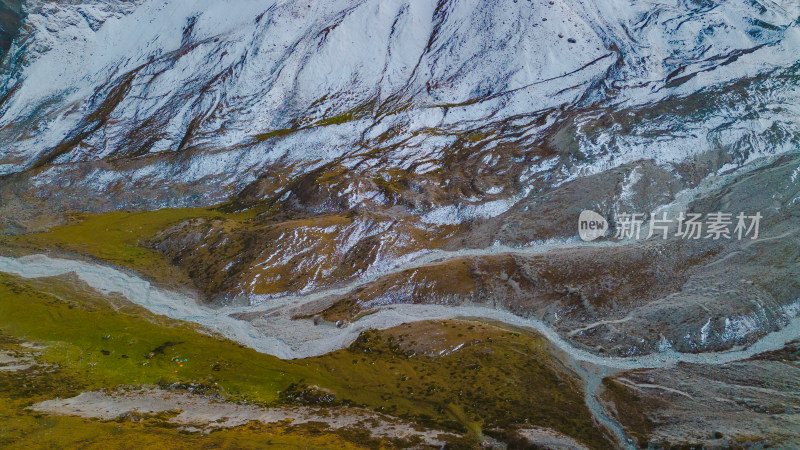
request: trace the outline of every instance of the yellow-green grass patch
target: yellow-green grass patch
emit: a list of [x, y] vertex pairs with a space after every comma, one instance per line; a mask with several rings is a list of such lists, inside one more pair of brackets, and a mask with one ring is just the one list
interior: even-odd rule
[[169, 208], [152, 211], [134, 212], [119, 211], [99, 214], [82, 213], [73, 215], [67, 224], [55, 227], [47, 232], [10, 236], [0, 236], [0, 246], [5, 247], [6, 251], [18, 254], [39, 252], [56, 251], [76, 254], [98, 259], [123, 267], [130, 268], [153, 280], [174, 285], [189, 285], [188, 277], [179, 269], [172, 265], [159, 252], [145, 247], [142, 243], [170, 226], [194, 218], [215, 218], [244, 221], [255, 217], [259, 211], [253, 210], [236, 213], [223, 213], [219, 207], [210, 208]]
[[[143, 385], [190, 387], [196, 392], [217, 393], [228, 399], [266, 405], [291, 402], [334, 406], [340, 404], [362, 406], [411, 420], [433, 428], [461, 432], [475, 439], [483, 433], [501, 433], [519, 426], [547, 426], [599, 449], [608, 446], [607, 438], [593, 424], [577, 379], [553, 361], [541, 336], [464, 321], [427, 322], [416, 334], [414, 325], [363, 333], [351, 347], [318, 357], [286, 361], [248, 349], [226, 339], [201, 333], [198, 326], [154, 315], [119, 298], [104, 297], [80, 286], [80, 281], [62, 278], [29, 281], [0, 273], [0, 331], [4, 335], [45, 345], [39, 360], [53, 368], [63, 380], [45, 380], [42, 390], [26, 391], [14, 401], [45, 399], [48, 394], [65, 397], [80, 391]], [[436, 341], [451, 347], [462, 340], [467, 345], [438, 357], [416, 351], [411, 341], [423, 342], [431, 327], [440, 328]]]

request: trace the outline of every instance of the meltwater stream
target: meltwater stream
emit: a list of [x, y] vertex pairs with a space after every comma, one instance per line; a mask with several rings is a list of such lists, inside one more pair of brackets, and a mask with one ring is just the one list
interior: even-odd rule
[[[603, 357], [575, 347], [542, 321], [520, 317], [507, 312], [484, 307], [427, 305], [390, 305], [343, 328], [327, 325], [316, 325], [310, 319], [292, 320], [292, 311], [297, 304], [321, 298], [326, 293], [314, 293], [307, 296], [294, 296], [279, 300], [269, 305], [261, 304], [245, 307], [215, 309], [203, 306], [190, 296], [154, 287], [146, 280], [108, 266], [67, 259], [52, 258], [44, 255], [31, 255], [18, 258], [0, 256], [0, 271], [28, 278], [52, 277], [73, 273], [89, 286], [104, 294], [115, 292], [156, 314], [199, 324], [208, 330], [264, 353], [287, 359], [316, 356], [343, 348], [352, 343], [365, 329], [384, 329], [414, 321], [456, 318], [475, 318], [495, 320], [511, 325], [533, 329], [542, 334], [568, 361], [586, 382], [586, 403], [596, 418], [614, 433], [623, 447], [634, 447], [621, 426], [608, 416], [595, 395], [603, 375], [625, 370], [669, 367], [679, 362], [698, 364], [723, 364], [746, 359], [758, 353], [782, 348], [790, 341], [800, 338], [800, 318], [794, 317], [786, 327], [765, 336], [747, 348], [696, 354], [681, 353], [671, 350], [635, 357]], [[256, 320], [252, 323], [230, 316], [254, 311], [270, 313], [268, 320]], [[404, 270], [423, 261], [413, 261], [394, 270]], [[334, 290], [344, 291], [355, 287], [345, 286]], [[497, 248], [483, 250], [487, 253], [497, 253]], [[419, 259], [426, 261], [432, 258], [428, 255]], [[580, 363], [586, 363], [596, 369], [588, 368]]]
[[[115, 292], [156, 314], [199, 324], [211, 331], [261, 352], [288, 359], [315, 356], [346, 347], [365, 329], [383, 329], [410, 322], [451, 318], [479, 318], [499, 321], [511, 325], [534, 329], [572, 359], [612, 370], [626, 370], [669, 367], [679, 362], [698, 364], [723, 364], [745, 359], [762, 352], [780, 349], [793, 340], [800, 338], [800, 318], [794, 317], [786, 327], [766, 335], [748, 347], [723, 351], [691, 354], [668, 350], [647, 355], [626, 357], [600, 356], [572, 345], [547, 324], [534, 318], [523, 318], [508, 312], [485, 307], [471, 306], [413, 305], [390, 305], [357, 321], [345, 328], [315, 324], [310, 319], [293, 320], [290, 314], [279, 314], [293, 308], [291, 304], [278, 305], [272, 310], [268, 321], [259, 322], [258, 326], [230, 316], [233, 312], [241, 314], [251, 309], [246, 307], [216, 309], [201, 305], [190, 296], [157, 288], [146, 280], [108, 266], [68, 259], [53, 258], [43, 255], [32, 255], [17, 258], [0, 256], [0, 271], [28, 278], [52, 277], [73, 273], [88, 285], [104, 294]], [[251, 310], [264, 311], [264, 305], [254, 305]]]

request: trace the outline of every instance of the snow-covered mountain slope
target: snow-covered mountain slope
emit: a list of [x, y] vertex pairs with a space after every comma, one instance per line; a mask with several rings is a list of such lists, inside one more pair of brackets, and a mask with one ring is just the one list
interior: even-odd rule
[[[795, 338], [800, 307], [800, 1], [791, 0], [0, 0], [0, 255], [46, 252], [69, 254], [57, 265], [67, 271], [76, 258], [90, 258], [141, 273], [148, 281], [126, 275], [138, 288], [138, 302], [156, 313], [209, 325], [257, 348], [287, 357], [316, 355], [350, 343], [362, 330], [426, 318], [466, 315], [535, 326], [566, 355], [587, 355], [583, 362], [623, 361], [609, 369], [642, 369], [683, 360], [691, 369], [710, 370], [708, 354], [750, 346], [748, 356]], [[720, 446], [745, 442], [784, 443], [786, 426], [796, 415], [776, 420], [774, 401], [746, 396], [775, 372], [789, 380], [792, 347], [776, 351], [770, 373], [751, 360], [724, 366], [714, 377], [722, 393], [741, 392], [726, 410], [696, 408], [702, 383], [687, 390], [684, 375], [648, 370], [646, 383], [613, 387], [604, 373], [576, 362], [575, 373], [585, 373], [587, 404], [601, 424], [620, 414], [617, 437], [636, 436], [641, 446]], [[579, 240], [576, 220], [587, 208], [605, 217], [611, 232], [621, 228], [621, 214], [669, 213], [673, 226], [646, 238]], [[679, 234], [685, 213], [759, 216], [758, 240]], [[495, 405], [517, 427], [530, 413], [508, 413], [508, 386], [465, 397], [471, 405]], [[203, 305], [158, 303], [149, 282], [194, 291]], [[643, 387], [684, 397], [669, 408], [634, 405]], [[501, 429], [463, 409], [471, 435], [477, 423], [493, 438]], [[484, 339], [483, 331], [440, 325], [473, 342]], [[739, 422], [757, 424], [741, 441], [733, 440]], [[674, 418], [696, 410], [703, 420], [689, 425]], [[410, 351], [422, 357], [414, 343], [439, 339], [419, 330]], [[689, 427], [714, 441], [683, 439]], [[642, 373], [617, 373], [617, 381], [641, 380]], [[448, 341], [436, 358], [459, 350]], [[441, 409], [449, 422], [458, 400]], [[119, 282], [117, 270], [102, 268], [101, 272]], [[621, 405], [602, 412], [605, 401]], [[5, 258], [12, 273], [18, 260]]]
[[[168, 203], [149, 192], [166, 183], [203, 186], [194, 195], [168, 204], [216, 203], [257, 179], [267, 169], [278, 167], [295, 177], [332, 161], [353, 167], [366, 154], [383, 158], [391, 166], [424, 174], [442, 168], [446, 157], [464, 149], [475, 152], [511, 144], [526, 151], [547, 141], [557, 152], [525, 159], [523, 171], [548, 174], [559, 168], [562, 179], [631, 161], [623, 154], [676, 162], [710, 144], [691, 127], [656, 138], [639, 139], [646, 120], [665, 120], [646, 112], [627, 129], [621, 116], [605, 127], [599, 117], [611, 107], [635, 116], [640, 109], [672, 108], [670, 99], [706, 94], [737, 95], [739, 82], [781, 72], [792, 77], [800, 60], [800, 5], [793, 1], [661, 1], [599, 0], [583, 2], [529, 0], [311, 1], [105, 1], [60, 2], [28, 1], [23, 31], [4, 58], [0, 78], [0, 174], [47, 167], [30, 172], [34, 185], [67, 187], [102, 195], [120, 184], [141, 192], [139, 206], [158, 207]], [[760, 135], [777, 126], [790, 138], [798, 133], [795, 88], [767, 92], [769, 106], [733, 119], [738, 135]], [[702, 129], [726, 124], [729, 120], [691, 104], [673, 110], [673, 124], [694, 121]], [[585, 158], [566, 168], [558, 162], [575, 153], [557, 133], [568, 128]], [[785, 150], [783, 141], [762, 148], [765, 154]], [[610, 142], [609, 136], [639, 135]]]

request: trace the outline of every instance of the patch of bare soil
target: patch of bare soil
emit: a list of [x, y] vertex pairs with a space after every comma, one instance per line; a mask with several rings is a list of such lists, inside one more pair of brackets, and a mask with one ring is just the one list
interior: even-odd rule
[[39, 412], [105, 420], [128, 418], [132, 420], [142, 416], [171, 413], [166, 421], [189, 430], [208, 432], [222, 427], [236, 427], [255, 421], [267, 424], [287, 422], [296, 425], [311, 423], [323, 423], [333, 429], [353, 428], [367, 430], [376, 438], [419, 438], [425, 445], [440, 446], [445, 442], [439, 438], [449, 434], [433, 430], [422, 430], [414, 425], [383, 415], [362, 409], [345, 407], [338, 408], [286, 407], [266, 408], [254, 405], [227, 402], [208, 397], [156, 388], [143, 388], [111, 393], [96, 391], [84, 392], [74, 398], [49, 400], [33, 405], [32, 409]]

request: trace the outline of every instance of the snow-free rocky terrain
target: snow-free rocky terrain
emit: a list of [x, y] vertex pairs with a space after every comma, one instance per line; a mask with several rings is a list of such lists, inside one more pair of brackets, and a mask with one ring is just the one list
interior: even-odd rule
[[[103, 437], [104, 405], [159, 405], [119, 413], [131, 438], [151, 446], [181, 423], [184, 439], [231, 439], [242, 446], [263, 445], [242, 422], [230, 427], [196, 417], [216, 401], [255, 417], [295, 417], [296, 426], [252, 425], [284, 446], [317, 438], [311, 445], [621, 447], [800, 447], [797, 341], [800, 337], [800, 33], [800, 3], [793, 0], [333, 0], [329, 1], [181, 0], [0, 0], [0, 302], [6, 314], [0, 316], [0, 422], [13, 432], [0, 443], [39, 444], [34, 415], [46, 413], [64, 427]], [[684, 239], [669, 230], [669, 236], [620, 240], [613, 237], [623, 213], [761, 214], [758, 239]], [[578, 215], [588, 208], [610, 220], [611, 233], [591, 243], [578, 239]], [[212, 369], [184, 374], [171, 366], [191, 347]], [[23, 374], [43, 381], [34, 392], [19, 393], [12, 380]], [[162, 395], [171, 395], [193, 410], [171, 417]], [[314, 429], [320, 413], [305, 408], [328, 408], [343, 416]], [[233, 356], [224, 362], [198, 350], [219, 345]], [[135, 356], [111, 330], [126, 330], [126, 346], [154, 344]], [[252, 358], [261, 358], [245, 382], [232, 375], [245, 373]], [[383, 431], [365, 432], [368, 419]]]

